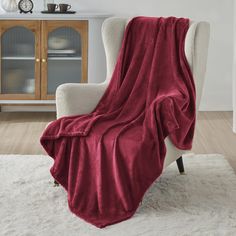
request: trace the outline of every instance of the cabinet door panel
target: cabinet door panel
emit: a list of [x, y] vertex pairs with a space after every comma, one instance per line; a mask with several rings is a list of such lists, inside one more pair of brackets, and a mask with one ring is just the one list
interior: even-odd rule
[[37, 21], [0, 21], [1, 47], [1, 52], [0, 95], [0, 99], [40, 99], [40, 46], [39, 48], [40, 40], [40, 23]]
[[47, 84], [47, 93], [50, 94], [55, 94], [56, 88], [60, 85], [64, 83], [81, 83], [82, 65], [81, 60], [50, 60], [49, 58], [48, 63], [48, 71], [47, 75], [48, 79]]
[[42, 99], [54, 99], [55, 95], [56, 88], [61, 84], [66, 83], [76, 83], [87, 82], [87, 37], [88, 32], [87, 25], [87, 21], [43, 21], [42, 40], [43, 38], [42, 65]]

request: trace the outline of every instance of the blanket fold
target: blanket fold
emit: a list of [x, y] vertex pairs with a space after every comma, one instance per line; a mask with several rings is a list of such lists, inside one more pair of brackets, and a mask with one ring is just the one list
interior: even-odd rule
[[193, 77], [185, 56], [184, 47], [185, 38], [189, 27], [189, 19], [171, 17], [167, 18], [137, 17], [131, 20], [126, 28], [122, 45], [111, 81], [105, 93], [92, 113], [88, 114], [61, 118], [51, 123], [44, 132], [40, 140], [42, 145], [49, 155], [55, 160], [50, 173], [68, 191], [68, 201], [71, 211], [88, 222], [100, 227], [104, 227], [130, 218], [136, 211], [146, 191], [162, 172], [166, 150], [164, 139], [168, 136], [176, 147], [182, 149], [191, 149], [195, 123], [195, 90]]

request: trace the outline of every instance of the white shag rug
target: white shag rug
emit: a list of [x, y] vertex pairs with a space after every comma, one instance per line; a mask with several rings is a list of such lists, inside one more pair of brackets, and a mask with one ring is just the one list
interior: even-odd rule
[[53, 180], [48, 172], [52, 164], [51, 158], [44, 156], [30, 156], [0, 155], [0, 236], [31, 236], [35, 235], [40, 236], [52, 236], [56, 235], [65, 236], [157, 236], [207, 235], [226, 236], [236, 235], [236, 176], [226, 160], [220, 155], [199, 155], [184, 158], [185, 168], [188, 175], [179, 175], [175, 162], [166, 170], [159, 180], [155, 182], [146, 194], [140, 207], [134, 217], [126, 221], [107, 227], [103, 229], [99, 229], [85, 222], [71, 213], [68, 208], [67, 203], [66, 193], [62, 187], [53, 187]]

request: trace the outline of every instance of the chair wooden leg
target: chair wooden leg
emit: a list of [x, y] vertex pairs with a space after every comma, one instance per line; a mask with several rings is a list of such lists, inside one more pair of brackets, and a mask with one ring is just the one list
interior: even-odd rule
[[54, 181], [54, 187], [58, 187], [59, 185], [59, 184], [55, 179]]
[[178, 168], [180, 174], [183, 175], [185, 174], [184, 166], [183, 161], [182, 155], [181, 157], [179, 157], [176, 161]]

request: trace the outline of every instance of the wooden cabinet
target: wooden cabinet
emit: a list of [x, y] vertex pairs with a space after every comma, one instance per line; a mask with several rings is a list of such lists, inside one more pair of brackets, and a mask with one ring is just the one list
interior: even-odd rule
[[83, 83], [87, 82], [88, 66], [88, 20], [69, 20], [65, 21], [57, 20], [0, 20], [1, 53], [0, 58], [1, 67], [0, 80], [0, 100], [54, 100], [56, 88], [63, 83]]

